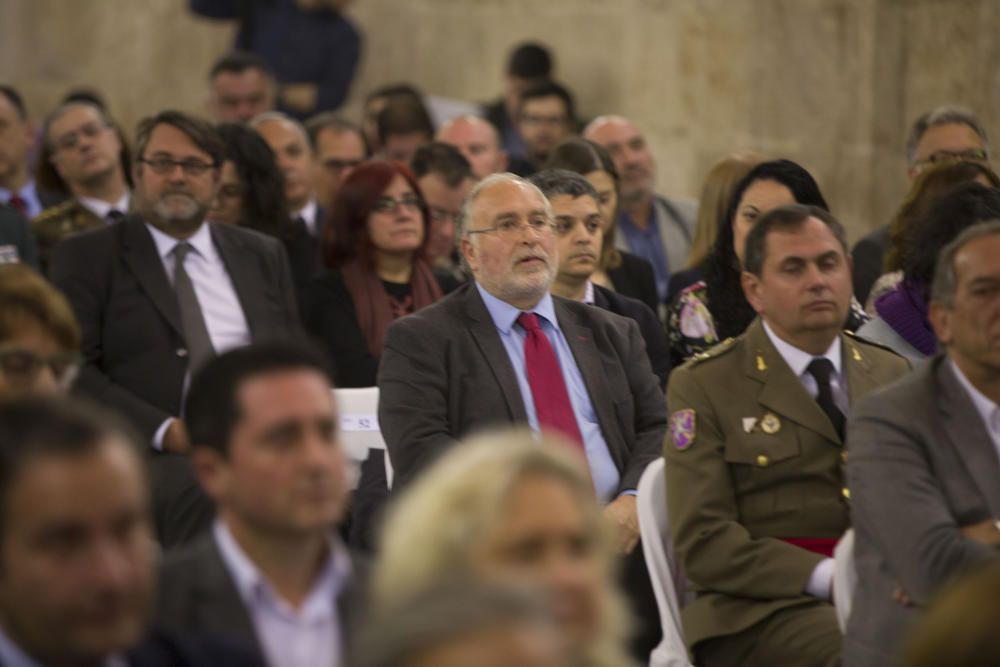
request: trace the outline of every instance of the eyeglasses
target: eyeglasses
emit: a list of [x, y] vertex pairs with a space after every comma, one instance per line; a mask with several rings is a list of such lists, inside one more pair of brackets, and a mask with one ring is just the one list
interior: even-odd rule
[[416, 211], [420, 210], [421, 200], [414, 196], [404, 196], [398, 200], [388, 196], [383, 196], [376, 199], [372, 207], [372, 211], [382, 213], [392, 213], [401, 208], [406, 208], [412, 211]]
[[457, 223], [460, 213], [453, 211], [449, 211], [431, 206], [429, 210], [431, 219], [436, 222], [444, 223], [449, 221]]
[[361, 159], [329, 159], [322, 162], [323, 166], [330, 171], [339, 172], [349, 168], [354, 168], [361, 164], [365, 160]]
[[[571, 218], [558, 218], [555, 223], [554, 227], [557, 234], [564, 236], [570, 233], [576, 225], [578, 221]], [[579, 222], [583, 225], [588, 234], [595, 234], [601, 227], [601, 223], [599, 217], [595, 219], [589, 218]]]
[[953, 161], [988, 162], [988, 155], [985, 149], [967, 149], [958, 151], [946, 150], [942, 150], [936, 151], [920, 161], [920, 163], [929, 164], [940, 164]]
[[481, 233], [495, 233], [506, 239], [513, 239], [522, 235], [525, 229], [529, 229], [539, 235], [545, 235], [549, 234], [553, 231], [554, 226], [548, 219], [542, 218], [536, 218], [523, 222], [512, 219], [503, 220], [492, 227], [481, 229], [471, 229], [466, 232], [470, 235]]
[[47, 366], [58, 383], [65, 388], [69, 386], [75, 377], [79, 367], [79, 357], [76, 353], [70, 352], [44, 357], [32, 351], [19, 348], [0, 348], [0, 369], [5, 379], [15, 384], [26, 385], [31, 384], [37, 379], [43, 368]]
[[192, 177], [199, 177], [203, 175], [208, 171], [215, 168], [215, 164], [192, 158], [181, 160], [177, 160], [168, 157], [160, 156], [150, 159], [140, 158], [138, 162], [149, 165], [154, 172], [159, 175], [164, 176], [172, 174], [175, 168], [179, 166], [185, 175]]
[[94, 139], [98, 137], [108, 126], [99, 122], [91, 122], [73, 131], [64, 134], [54, 140], [53, 145], [57, 151], [68, 151], [74, 149], [79, 145], [81, 138]]

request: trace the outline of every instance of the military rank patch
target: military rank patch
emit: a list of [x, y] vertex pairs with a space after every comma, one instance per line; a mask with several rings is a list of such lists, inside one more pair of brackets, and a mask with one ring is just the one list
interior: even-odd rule
[[673, 413], [670, 419], [669, 430], [672, 442], [677, 450], [683, 451], [690, 447], [694, 442], [696, 433], [696, 414], [694, 409], [684, 409]]

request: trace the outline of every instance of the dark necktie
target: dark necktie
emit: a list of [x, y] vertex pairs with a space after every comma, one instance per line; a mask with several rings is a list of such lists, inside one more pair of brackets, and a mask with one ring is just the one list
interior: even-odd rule
[[583, 450], [583, 442], [559, 364], [558, 359], [548, 339], [540, 328], [537, 316], [533, 313], [522, 313], [516, 320], [526, 334], [524, 345], [526, 373], [540, 427], [554, 430], [578, 444]]
[[835, 430], [843, 441], [844, 437], [845, 417], [835, 403], [830, 381], [834, 368], [832, 362], [825, 358], [813, 358], [806, 370], [815, 378], [818, 388], [817, 403], [830, 420]]
[[27, 201], [18, 195], [14, 194], [10, 198], [8, 203], [26, 218], [28, 218], [28, 206]]
[[119, 221], [125, 217], [123, 212], [119, 210], [113, 208], [105, 216], [108, 223], [114, 223]]
[[181, 319], [189, 354], [189, 371], [193, 373], [215, 354], [204, 317], [192, 282], [185, 268], [184, 259], [194, 249], [188, 242], [179, 242], [174, 249], [174, 287], [180, 310]]

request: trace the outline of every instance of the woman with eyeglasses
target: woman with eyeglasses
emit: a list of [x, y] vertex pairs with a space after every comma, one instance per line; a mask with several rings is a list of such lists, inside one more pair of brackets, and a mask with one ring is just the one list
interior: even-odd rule
[[79, 362], [80, 332], [72, 311], [65, 297], [31, 268], [23, 264], [2, 264], [0, 268], [0, 398], [31, 394], [52, 394], [66, 391], [75, 377]]
[[[327, 270], [312, 283], [307, 293], [304, 314], [305, 326], [329, 350], [335, 387], [361, 387], [374, 386], [386, 332], [394, 320], [433, 303], [459, 284], [447, 274], [435, 274], [424, 257], [429, 237], [429, 212], [413, 175], [404, 164], [392, 161], [376, 160], [360, 165], [344, 182], [333, 203], [323, 230], [321, 250]], [[360, 482], [353, 501], [350, 541], [355, 548], [371, 549], [374, 521], [388, 494], [383, 457], [371, 457], [362, 465]]]

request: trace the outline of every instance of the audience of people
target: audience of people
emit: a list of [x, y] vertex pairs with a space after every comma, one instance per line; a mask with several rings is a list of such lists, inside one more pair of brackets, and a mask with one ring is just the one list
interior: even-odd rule
[[[549, 48], [530, 41], [510, 50], [502, 98], [484, 108], [425, 94], [409, 82], [375, 86], [356, 120], [340, 110], [360, 55], [360, 38], [338, 0], [189, 0], [195, 14], [240, 22], [235, 45], [210, 68], [208, 121], [182, 111], [159, 111], [126, 136], [95, 89], [75, 88], [50, 107], [38, 132], [16, 87], [0, 84], [0, 663], [14, 665], [239, 665], [619, 667], [656, 661], [662, 626], [643, 547], [656, 540], [676, 555], [681, 631], [691, 665], [989, 664], [984, 621], [950, 637], [941, 627], [964, 614], [989, 614], [974, 594], [991, 590], [1000, 539], [997, 328], [1000, 317], [1000, 188], [983, 123], [970, 110], [944, 105], [919, 116], [905, 140], [909, 191], [888, 225], [874, 226], [849, 255], [846, 236], [811, 174], [791, 160], [733, 151], [710, 166], [695, 203], [658, 194], [656, 159], [637, 123], [607, 108], [581, 132], [571, 88], [557, 78]], [[640, 478], [651, 463], [663, 465], [669, 535], [639, 531]], [[833, 577], [846, 554], [857, 584]]]

